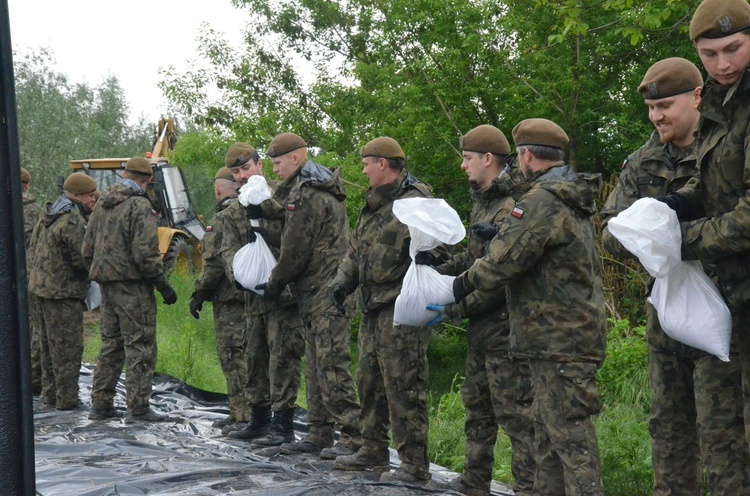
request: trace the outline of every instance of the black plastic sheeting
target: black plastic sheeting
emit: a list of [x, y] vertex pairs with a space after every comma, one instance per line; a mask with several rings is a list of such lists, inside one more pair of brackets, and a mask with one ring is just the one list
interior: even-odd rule
[[[37, 494], [47, 496], [176, 495], [259, 495], [274, 496], [393, 495], [458, 494], [430, 491], [420, 486], [378, 483], [379, 473], [335, 471], [332, 462], [311, 454], [288, 456], [279, 453], [277, 449], [268, 449], [260, 453], [250, 450], [246, 441], [228, 439], [217, 429], [211, 427], [212, 422], [228, 415], [227, 396], [195, 389], [178, 380], [156, 374], [151, 402], [153, 410], [174, 416], [175, 421], [162, 423], [126, 423], [120, 419], [105, 421], [88, 421], [93, 366], [83, 364], [80, 376], [80, 397], [84, 406], [76, 410], [61, 412], [46, 407], [34, 399], [36, 478]], [[431, 470], [434, 479], [445, 481], [457, 475], [433, 464]], [[306, 431], [304, 410], [299, 409], [295, 421], [295, 431], [299, 439]], [[124, 382], [121, 376], [114, 405], [125, 412]], [[493, 484], [493, 495], [513, 495], [509, 488]], [[395, 451], [391, 450], [391, 464], [394, 469], [399, 463]]]

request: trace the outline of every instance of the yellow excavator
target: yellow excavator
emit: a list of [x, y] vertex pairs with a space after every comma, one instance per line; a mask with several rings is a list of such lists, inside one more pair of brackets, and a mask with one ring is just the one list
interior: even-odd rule
[[[154, 172], [152, 184], [149, 193], [160, 216], [158, 232], [160, 250], [165, 268], [172, 270], [186, 271], [190, 270], [199, 271], [203, 264], [201, 249], [201, 242], [206, 231], [201, 219], [196, 215], [183, 172], [180, 168], [169, 164], [168, 158], [162, 155], [164, 151], [173, 149], [177, 140], [173, 118], [161, 118], [158, 123], [155, 133], [152, 151], [146, 154], [151, 163]], [[100, 191], [119, 181], [128, 158], [101, 158], [96, 159], [70, 160], [70, 168], [74, 171], [82, 171], [96, 180]]]

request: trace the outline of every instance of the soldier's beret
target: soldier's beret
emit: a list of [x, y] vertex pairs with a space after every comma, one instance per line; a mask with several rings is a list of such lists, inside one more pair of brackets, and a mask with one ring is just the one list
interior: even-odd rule
[[376, 157], [381, 157], [389, 159], [405, 159], [405, 155], [401, 147], [395, 139], [388, 137], [378, 137], [369, 142], [361, 148], [360, 153], [362, 158], [371, 156]]
[[153, 175], [153, 171], [150, 163], [148, 159], [141, 157], [134, 157], [129, 159], [126, 163], [125, 170], [146, 175]]
[[720, 38], [731, 35], [750, 27], [750, 4], [745, 0], [704, 0], [697, 8], [691, 20], [689, 28], [690, 40], [694, 41], [699, 38]]
[[480, 125], [471, 130], [461, 137], [460, 142], [460, 148], [464, 151], [483, 153], [490, 153], [498, 155], [506, 155], [510, 154], [510, 146], [508, 141], [504, 134], [496, 127], [489, 125]]
[[86, 194], [91, 193], [97, 190], [97, 184], [94, 179], [84, 173], [74, 172], [67, 177], [63, 184], [63, 190], [70, 193], [77, 194]]
[[658, 61], [648, 69], [638, 89], [639, 93], [646, 99], [658, 100], [693, 90], [697, 87], [702, 86], [703, 80], [701, 73], [695, 65], [684, 58], [673, 57]]
[[272, 158], [284, 155], [300, 148], [307, 147], [307, 143], [299, 136], [293, 133], [282, 133], [275, 136], [269, 146], [267, 151], [267, 155]]
[[225, 168], [230, 169], [233, 167], [238, 167], [243, 165], [257, 156], [257, 152], [255, 148], [248, 144], [239, 142], [232, 145], [227, 152], [225, 156]]
[[26, 168], [21, 167], [21, 179], [22, 183], [29, 183], [31, 182], [31, 178], [30, 174]]
[[232, 173], [230, 169], [226, 167], [220, 167], [222, 168], [218, 169], [215, 175], [214, 180], [219, 179], [225, 179], [234, 182], [234, 179]]
[[569, 141], [568, 136], [562, 128], [553, 122], [549, 120], [541, 118], [530, 118], [522, 121], [515, 126], [512, 132], [513, 139], [516, 146], [531, 145], [547, 146], [554, 148], [563, 149]]

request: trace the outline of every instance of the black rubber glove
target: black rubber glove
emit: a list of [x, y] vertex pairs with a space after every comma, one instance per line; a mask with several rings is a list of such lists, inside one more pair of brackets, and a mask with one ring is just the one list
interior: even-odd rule
[[241, 291], [251, 291], [251, 290], [243, 286], [237, 281], [235, 280], [234, 282], [235, 288]]
[[262, 208], [258, 205], [249, 204], [245, 208], [247, 218], [252, 220], [256, 220], [262, 218]]
[[486, 242], [494, 238], [497, 233], [497, 228], [494, 224], [488, 223], [479, 223], [471, 225], [470, 229], [475, 236], [481, 240]]
[[421, 265], [428, 265], [433, 266], [437, 265], [439, 261], [438, 261], [437, 257], [430, 252], [422, 251], [417, 253], [414, 259], [414, 263]]
[[257, 239], [257, 238], [256, 232], [254, 226], [249, 225], [247, 233], [248, 235], [248, 243], [254, 243]]
[[668, 205], [676, 214], [679, 221], [683, 221], [684, 219], [687, 208], [686, 200], [681, 196], [677, 194], [669, 194], [671, 195], [659, 196], [655, 196], [654, 199], [664, 203]]
[[340, 312], [345, 313], [344, 303], [346, 296], [346, 291], [343, 285], [339, 283], [333, 285], [330, 293], [331, 299], [333, 304]]
[[164, 304], [169, 305], [176, 303], [178, 298], [176, 293], [171, 286], [167, 285], [166, 287], [159, 290], [163, 298]]
[[453, 282], [453, 286], [452, 286], [454, 298], [456, 303], [460, 302], [470, 293], [464, 286], [463, 281], [461, 277], [456, 277]]
[[271, 300], [275, 300], [279, 299], [281, 291], [272, 291], [267, 288], [267, 283], [263, 283], [255, 286], [255, 290], [263, 290], [264, 292], [262, 296], [265, 299]]
[[193, 292], [189, 303], [189, 307], [191, 315], [196, 319], [200, 318], [199, 312], [202, 311], [202, 305], [203, 301], [197, 296], [195, 292]]

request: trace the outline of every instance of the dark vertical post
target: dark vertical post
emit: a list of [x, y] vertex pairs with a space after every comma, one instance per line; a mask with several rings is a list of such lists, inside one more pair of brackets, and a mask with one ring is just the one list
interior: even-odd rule
[[0, 0], [0, 227], [0, 493], [11, 495], [31, 495], [35, 494], [34, 469], [34, 443], [32, 397], [30, 371], [30, 340], [26, 278], [22, 201], [14, 77], [8, 6], [7, 0]]

